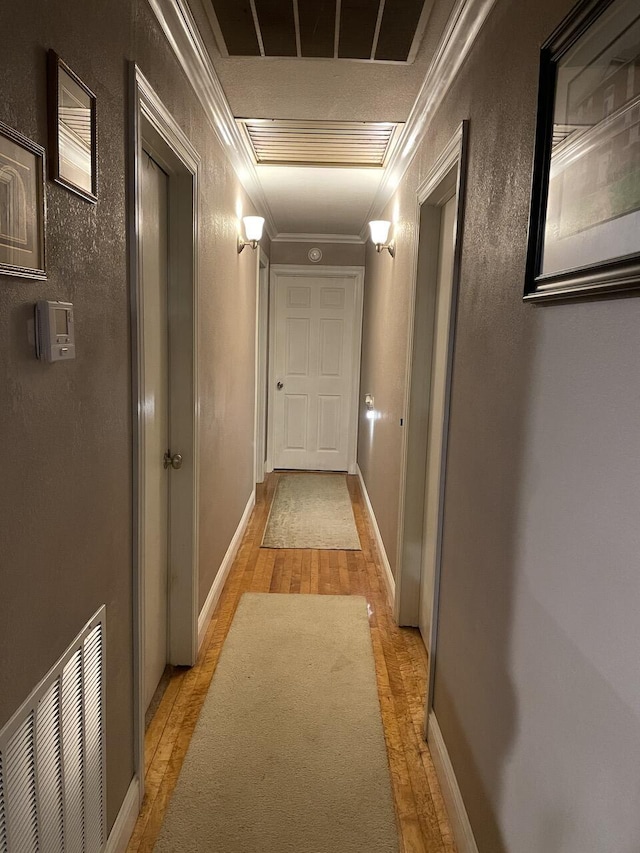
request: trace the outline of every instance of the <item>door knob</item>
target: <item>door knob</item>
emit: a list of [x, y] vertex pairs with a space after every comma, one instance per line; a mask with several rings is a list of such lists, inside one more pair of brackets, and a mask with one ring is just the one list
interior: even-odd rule
[[164, 455], [163, 463], [166, 470], [170, 466], [174, 469], [180, 469], [182, 466], [183, 459], [181, 454], [177, 453], [172, 455], [170, 451], [167, 451]]
[[284, 386], [282, 381], [278, 381], [277, 384], [277, 389], [281, 391]]

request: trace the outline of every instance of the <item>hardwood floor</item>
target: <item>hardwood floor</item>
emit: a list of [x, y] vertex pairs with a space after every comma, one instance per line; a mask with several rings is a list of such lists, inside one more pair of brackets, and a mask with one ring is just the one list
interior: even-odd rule
[[224, 642], [240, 598], [245, 591], [290, 593], [357, 594], [365, 596], [371, 610], [370, 621], [379, 694], [392, 781], [402, 853], [454, 853], [456, 849], [429, 751], [422, 737], [426, 688], [426, 652], [417, 629], [398, 628], [393, 621], [386, 594], [383, 573], [357, 478], [347, 477], [363, 551], [275, 550], [259, 549], [279, 474], [273, 473], [259, 490], [257, 503], [239, 551], [211, 621], [197, 664], [191, 669], [175, 669], [170, 676], [166, 691], [148, 728], [145, 741], [145, 798], [127, 853], [152, 850]]

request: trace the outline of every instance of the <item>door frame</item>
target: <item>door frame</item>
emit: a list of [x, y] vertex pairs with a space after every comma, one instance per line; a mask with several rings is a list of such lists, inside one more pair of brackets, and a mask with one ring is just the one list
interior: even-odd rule
[[144, 791], [144, 743], [145, 727], [144, 686], [145, 522], [146, 516], [145, 471], [146, 395], [144, 368], [144, 311], [141, 240], [141, 166], [144, 147], [168, 174], [169, 199], [168, 214], [168, 284], [170, 440], [185, 462], [170, 484], [167, 643], [168, 663], [191, 666], [197, 658], [198, 590], [199, 432], [198, 407], [198, 225], [200, 158], [190, 142], [135, 63], [130, 64], [131, 119], [129, 141], [129, 226], [132, 365], [133, 467], [134, 723], [135, 771], [139, 781], [141, 802]]
[[263, 483], [265, 474], [267, 415], [268, 363], [268, 348], [269, 286], [269, 258], [261, 246], [258, 253], [256, 292], [256, 340], [255, 344], [256, 354], [255, 364], [256, 380], [255, 399], [254, 458], [254, 484]]
[[352, 278], [355, 290], [354, 317], [355, 325], [352, 346], [353, 370], [351, 380], [351, 406], [347, 454], [349, 474], [355, 474], [357, 469], [357, 446], [360, 375], [364, 283], [364, 266], [321, 266], [272, 264], [270, 268], [269, 321], [269, 359], [267, 400], [268, 414], [267, 445], [267, 457], [266, 472], [273, 472], [274, 421], [273, 412], [274, 408], [270, 401], [270, 397], [275, 385], [275, 280], [278, 276], [305, 277], [313, 278], [324, 277], [328, 279], [340, 277]]
[[[442, 420], [437, 425], [429, 423], [429, 430], [436, 428], [442, 435], [435, 556], [433, 601], [429, 637], [427, 641], [429, 656], [429, 682], [431, 691], [435, 659], [446, 465], [452, 371], [461, 258], [466, 172], [468, 122], [463, 120], [416, 192], [415, 215], [418, 226], [414, 248], [411, 306], [409, 321], [406, 373], [407, 379], [404, 408], [407, 415], [401, 450], [401, 475], [398, 532], [396, 592], [394, 604], [394, 616], [399, 625], [417, 626], [419, 622], [420, 590], [423, 551], [424, 521], [428, 435], [419, 421], [418, 412], [431, 402], [424, 400], [425, 390], [416, 380], [420, 330], [417, 326], [416, 303], [419, 272], [420, 221], [423, 205], [430, 203], [437, 209], [453, 196], [438, 198], [438, 189], [449, 176], [455, 175], [456, 213], [454, 231], [455, 236], [445, 386], [445, 401]], [[429, 275], [437, 275], [438, 256], [430, 264]]]

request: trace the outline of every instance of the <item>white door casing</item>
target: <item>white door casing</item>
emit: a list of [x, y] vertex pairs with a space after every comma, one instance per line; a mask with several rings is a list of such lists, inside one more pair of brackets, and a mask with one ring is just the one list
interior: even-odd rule
[[445, 419], [445, 409], [447, 398], [448, 353], [450, 336], [452, 293], [454, 283], [453, 274], [457, 199], [455, 195], [442, 207], [439, 247], [432, 366], [432, 373], [428, 431], [422, 557], [420, 587], [419, 627], [425, 643], [429, 647], [430, 638], [437, 556], [439, 510], [444, 438], [441, 426]]
[[198, 222], [200, 157], [134, 62], [130, 67], [132, 116], [129, 154], [132, 163], [129, 188], [130, 207], [129, 226], [131, 289], [133, 420], [134, 654], [134, 736], [136, 781], [140, 799], [144, 796], [145, 675], [146, 671], [145, 626], [146, 620], [147, 502], [154, 499], [153, 488], [147, 481], [147, 459], [156, 452], [147, 449], [154, 396], [148, 392], [145, 359], [145, 284], [143, 246], [143, 171], [148, 151], [168, 177], [167, 231], [168, 235], [167, 290], [167, 320], [169, 332], [168, 374], [170, 442], [163, 447], [160, 462], [167, 448], [182, 455], [182, 467], [166, 471], [171, 481], [169, 495], [168, 568], [165, 660], [178, 666], [195, 664], [198, 646], [199, 418], [198, 361]]
[[273, 265], [271, 279], [271, 324], [269, 387], [269, 461], [272, 468], [344, 471], [355, 473], [362, 309], [363, 268], [316, 268]]
[[[467, 121], [461, 123], [416, 191], [415, 218], [419, 224], [418, 239], [414, 241], [410, 309], [408, 321], [407, 376], [404, 405], [406, 429], [402, 433], [400, 501], [398, 511], [398, 532], [397, 565], [394, 616], [399, 625], [420, 626], [421, 581], [423, 573], [425, 505], [427, 494], [427, 463], [429, 437], [436, 429], [440, 435], [439, 481], [436, 492], [430, 492], [431, 508], [436, 514], [435, 530], [431, 530], [432, 588], [432, 606], [429, 635], [423, 637], [428, 648], [431, 680], [437, 639], [437, 615], [439, 587], [449, 413], [464, 210], [468, 125]], [[447, 318], [443, 301], [438, 302], [438, 268], [442, 210], [453, 195], [456, 199], [450, 296]], [[445, 359], [437, 378], [443, 384], [439, 389], [432, 386], [437, 377], [433, 369], [436, 314], [438, 324], [445, 323], [448, 330]], [[444, 400], [436, 421], [432, 405], [440, 396]]]
[[142, 237], [143, 313], [145, 334], [143, 358], [146, 396], [144, 415], [145, 421], [145, 492], [146, 496], [144, 534], [145, 571], [144, 634], [145, 659], [144, 664], [144, 709], [148, 708], [167, 662], [167, 611], [169, 503], [169, 474], [163, 463], [163, 455], [169, 447], [169, 390], [167, 276], [168, 254], [168, 178], [159, 165], [144, 151], [141, 167]]

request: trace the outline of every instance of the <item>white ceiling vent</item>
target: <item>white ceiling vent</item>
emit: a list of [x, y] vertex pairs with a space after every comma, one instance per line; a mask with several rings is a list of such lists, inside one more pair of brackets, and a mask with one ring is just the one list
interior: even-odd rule
[[244, 129], [256, 163], [260, 165], [280, 165], [358, 167], [383, 168], [393, 145], [396, 130], [401, 125], [389, 122], [343, 122], [264, 119], [238, 119], [238, 123]]

